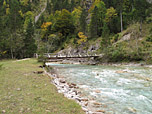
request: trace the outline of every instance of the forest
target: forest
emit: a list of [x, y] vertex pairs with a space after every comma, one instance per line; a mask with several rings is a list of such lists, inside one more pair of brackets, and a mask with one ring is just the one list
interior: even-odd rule
[[[84, 49], [88, 48], [87, 43], [93, 40], [100, 39], [100, 48], [96, 53], [105, 53], [105, 58], [109, 58], [109, 61], [115, 61], [115, 62], [124, 60], [129, 61], [137, 61], [141, 60], [148, 61], [152, 61], [152, 54], [151, 50], [152, 44], [152, 6], [151, 1], [143, 0], [1, 0], [0, 3], [0, 59], [10, 59], [8, 58], [17, 59], [24, 58], [33, 57], [34, 53], [50, 53], [57, 52], [64, 49], [70, 45], [74, 48], [81, 47]], [[121, 38], [130, 33], [132, 38], [128, 41], [117, 43]], [[46, 9], [40, 16], [37, 22], [34, 18], [43, 10], [41, 9]]]

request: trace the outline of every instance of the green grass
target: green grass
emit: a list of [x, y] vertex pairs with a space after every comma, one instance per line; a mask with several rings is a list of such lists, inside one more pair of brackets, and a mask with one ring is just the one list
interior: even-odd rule
[[19, 113], [28, 114], [84, 114], [84, 113], [81, 109], [81, 108], [75, 101], [67, 99], [61, 94], [57, 93], [57, 90], [55, 86], [51, 84], [51, 78], [46, 75], [42, 74], [34, 74], [33, 71], [38, 71], [43, 70], [37, 66], [41, 64], [36, 62], [38, 61], [34, 59], [29, 59], [31, 60], [19, 61], [15, 61], [9, 60], [1, 61], [0, 64], [3, 64], [2, 70], [0, 70], [0, 113], [6, 112], [4, 113], [9, 114], [21, 114]]

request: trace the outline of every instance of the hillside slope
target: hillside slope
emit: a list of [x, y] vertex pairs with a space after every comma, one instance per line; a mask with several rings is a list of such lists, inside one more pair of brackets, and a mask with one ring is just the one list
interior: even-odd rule
[[[16, 0], [10, 1], [6, 0], [2, 0], [0, 3], [0, 21], [0, 58], [20, 58], [33, 57], [34, 53], [42, 54], [45, 53], [66, 53], [66, 51], [60, 51], [65, 49], [69, 51], [69, 53], [105, 53], [105, 55], [110, 54], [109, 56], [115, 58], [118, 53], [122, 51], [123, 52], [119, 46], [123, 43], [131, 40], [130, 44], [134, 42], [132, 50], [128, 49], [128, 45], [126, 43], [126, 50], [129, 54], [138, 55], [137, 59], [130, 57], [125, 54], [125, 58], [129, 58], [126, 60], [145, 60], [145, 58], [138, 56], [140, 55], [145, 56], [138, 52], [146, 53], [148, 57], [150, 56], [149, 52], [151, 44], [151, 28], [150, 24], [152, 21], [152, 5], [150, 0], [132, 0], [134, 1], [126, 0], [112, 0], [114, 1], [108, 0], [22, 0], [20, 1]], [[144, 51], [145, 45], [146, 45], [147, 52]], [[141, 51], [141, 47], [143, 47], [143, 51]], [[146, 43], [142, 45], [141, 43]], [[136, 54], [131, 53], [135, 52]], [[144, 39], [144, 41], [140, 41]]]
[[65, 42], [65, 49], [60, 49], [57, 51], [55, 52], [61, 55], [66, 55], [91, 54], [105, 54], [103, 58], [99, 59], [98, 60], [98, 61], [105, 62], [127, 62], [132, 61], [136, 62], [141, 61], [145, 61], [147, 64], [152, 63], [152, 40], [151, 36], [152, 36], [151, 32], [152, 28], [152, 24], [150, 22], [149, 24], [145, 23], [143, 24], [141, 32], [140, 29], [140, 24], [138, 23], [131, 25], [125, 30], [115, 35], [111, 35], [109, 45], [108, 43], [107, 48], [103, 48], [102, 45], [102, 40], [103, 38], [101, 37], [93, 39], [87, 40], [87, 42], [82, 45], [75, 45], [72, 38], [69, 42]]

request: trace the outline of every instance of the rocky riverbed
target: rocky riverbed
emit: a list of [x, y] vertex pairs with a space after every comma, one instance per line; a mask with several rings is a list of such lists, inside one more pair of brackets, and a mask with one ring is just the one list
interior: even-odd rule
[[151, 86], [152, 88], [152, 70], [150, 66], [138, 64], [134, 65], [135, 64], [115, 64], [111, 65], [109, 64], [96, 66], [88, 65], [61, 64], [57, 63], [47, 63], [47, 65], [52, 66], [55, 71], [56, 72], [51, 72], [50, 76], [54, 78], [53, 83], [58, 88], [58, 92], [63, 93], [65, 97], [76, 100], [82, 107], [82, 109], [86, 111], [86, 113], [91, 114], [100, 114], [104, 113], [109, 114], [115, 114], [113, 113], [119, 114], [123, 112], [126, 114], [134, 113], [137, 114], [151, 114], [152, 112], [152, 104], [151, 106], [152, 101], [151, 97], [152, 93]]
[[[98, 107], [102, 106], [106, 107], [106, 105], [104, 105], [95, 101], [94, 98], [89, 97], [91, 98], [89, 98], [83, 95], [81, 92], [80, 88], [74, 83], [70, 83], [65, 80], [64, 77], [56, 75], [58, 74], [54, 72], [53, 73], [49, 72], [45, 72], [47, 71], [44, 72], [48, 75], [53, 79], [52, 82], [57, 88], [59, 93], [65, 94], [64, 95], [64, 96], [70, 99], [71, 99], [75, 100], [78, 104], [82, 106], [82, 108], [86, 113], [87, 114], [101, 114], [106, 112], [104, 110], [100, 110], [100, 108], [98, 111]], [[98, 93], [99, 92], [98, 90], [94, 91]], [[55, 72], [55, 69], [54, 70]]]

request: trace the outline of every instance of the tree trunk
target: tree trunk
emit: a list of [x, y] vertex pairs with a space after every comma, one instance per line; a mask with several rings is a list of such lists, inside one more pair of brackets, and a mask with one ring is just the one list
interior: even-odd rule
[[123, 22], [122, 13], [122, 9], [120, 10], [120, 14], [121, 26], [121, 33], [123, 30]]
[[123, 18], [122, 14], [123, 6], [123, 0], [121, 0], [121, 5], [120, 10], [120, 14], [121, 26], [121, 33], [123, 30]]
[[13, 47], [12, 41], [13, 43], [13, 38], [12, 40], [13, 37], [11, 33], [9, 34], [11, 34], [10, 37], [10, 41], [11, 47], [10, 48], [11, 56], [12, 60], [14, 57], [13, 52], [13, 48], [12, 45]]
[[12, 47], [11, 48], [10, 52], [11, 50], [11, 57], [13, 60], [14, 57]]
[[142, 30], [142, 18], [140, 21], [140, 34]]

